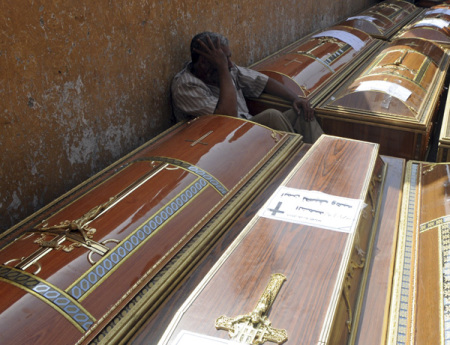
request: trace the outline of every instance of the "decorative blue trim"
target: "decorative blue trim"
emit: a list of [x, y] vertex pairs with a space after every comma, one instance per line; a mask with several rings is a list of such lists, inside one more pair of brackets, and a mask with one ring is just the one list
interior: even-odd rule
[[227, 188], [219, 181], [214, 177], [199, 167], [183, 161], [176, 159], [167, 157], [155, 156], [149, 156], [151, 157], [140, 158], [130, 162], [120, 168], [122, 169], [131, 164], [141, 161], [149, 161], [162, 162], [170, 164], [179, 167], [188, 171], [204, 179], [221, 194], [224, 195], [228, 192]]
[[95, 265], [81, 276], [77, 283], [68, 289], [68, 293], [77, 300], [81, 298], [98, 284], [105, 276], [109, 274], [117, 268], [119, 264], [137, 249], [141, 245], [154, 233], [160, 230], [170, 218], [176, 214], [188, 203], [208, 185], [206, 179], [199, 178], [163, 207], [128, 237], [110, 251]]
[[415, 197], [417, 186], [417, 177], [418, 165], [414, 163], [411, 167], [410, 189], [408, 202], [407, 219], [404, 256], [404, 261], [402, 271], [402, 277], [400, 297], [399, 315], [397, 337], [397, 345], [406, 344], [407, 336], [408, 320], [407, 316], [409, 307], [409, 290], [411, 274], [412, 256], [412, 246], [414, 234], [415, 203], [416, 197]]
[[78, 326], [78, 329], [86, 331], [96, 321], [84, 308], [65, 292], [43, 280], [22, 270], [15, 269], [11, 267], [0, 265], [0, 279], [8, 283], [10, 283], [32, 294], [53, 307], [64, 316]]

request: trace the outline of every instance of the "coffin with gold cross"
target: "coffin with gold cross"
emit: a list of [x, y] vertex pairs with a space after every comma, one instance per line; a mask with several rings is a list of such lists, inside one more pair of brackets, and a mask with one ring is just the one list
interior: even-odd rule
[[158, 345], [206, 344], [210, 345], [231, 344], [344, 344], [354, 342], [372, 253], [372, 246], [377, 227], [386, 173], [386, 165], [378, 154], [378, 144], [323, 135], [312, 147], [239, 234], [186, 299], [159, 340]]
[[429, 146], [429, 142], [450, 61], [448, 52], [435, 43], [417, 38], [402, 38], [381, 46], [368, 61], [359, 67], [350, 77], [337, 87], [316, 107], [315, 111], [325, 133], [340, 136], [380, 143], [380, 154], [410, 159], [418, 159], [425, 160]]
[[[327, 29], [319, 31], [298, 41], [254, 64], [250, 67], [278, 81], [290, 89], [296, 94], [309, 100], [312, 106], [316, 105], [328, 92], [382, 43], [360, 30], [344, 26], [333, 26]], [[264, 93], [257, 99], [249, 99], [247, 103], [251, 114], [256, 114], [268, 108], [273, 108], [284, 111], [290, 108], [292, 104], [272, 95]]]
[[[254, 64], [250, 67], [276, 80], [292, 90], [296, 94], [307, 98], [313, 107], [352, 70], [375, 50], [382, 43], [360, 30], [346, 26], [333, 26], [327, 29], [316, 32], [292, 44], [270, 56]], [[248, 105], [251, 113], [256, 114], [268, 108], [274, 108], [284, 111], [290, 108], [292, 104], [272, 95], [263, 93], [258, 99], [248, 99]]]
[[403, 194], [402, 212], [400, 223], [394, 280], [388, 333], [387, 344], [448, 344], [450, 340], [450, 201], [450, 166], [445, 163], [432, 163], [417, 161], [410, 161], [407, 165]]
[[0, 240], [0, 344], [115, 343], [120, 341], [143, 321], [143, 315], [149, 315], [186, 275], [215, 241], [282, 167], [303, 147], [301, 136], [278, 132], [251, 122], [223, 116], [206, 116], [173, 127], [104, 170], [8, 231]]
[[446, 48], [450, 48], [450, 4], [443, 4], [434, 6], [426, 10], [413, 21], [402, 29], [395, 37], [398, 38], [420, 38], [434, 42]]
[[356, 15], [349, 17], [340, 23], [340, 25], [348, 26], [359, 29], [374, 37], [385, 40], [388, 40], [402, 28], [423, 11], [410, 2], [399, 0], [388, 0], [379, 3]]

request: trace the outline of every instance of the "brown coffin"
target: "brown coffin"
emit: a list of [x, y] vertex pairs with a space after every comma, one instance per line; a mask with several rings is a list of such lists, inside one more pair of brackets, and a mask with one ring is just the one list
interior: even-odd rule
[[[401, 208], [401, 194], [403, 185], [405, 165], [405, 160], [393, 157], [381, 156], [386, 165], [386, 176], [384, 184], [378, 225], [373, 245], [372, 254], [363, 301], [355, 344], [362, 345], [379, 345], [385, 343], [391, 294], [391, 290], [395, 259], [399, 217]], [[220, 257], [224, 249], [228, 247], [264, 203], [275, 190], [281, 181], [274, 179], [271, 186], [258, 196], [255, 202], [217, 243], [214, 248], [196, 268], [175, 293], [166, 299], [164, 303], [136, 332], [129, 344], [138, 345], [157, 343], [160, 339], [178, 310]], [[286, 175], [289, 169], [284, 168], [282, 173]]]
[[[360, 30], [343, 26], [334, 26], [310, 35], [296, 42], [255, 64], [250, 67], [282, 83], [296, 94], [308, 98], [312, 107], [341, 80], [376, 48], [381, 43]], [[268, 108], [277, 108], [283, 111], [289, 108], [293, 105], [281, 99], [264, 93], [259, 99], [248, 100], [249, 109], [252, 114], [256, 114]]]
[[389, 0], [377, 4], [364, 11], [357, 15], [348, 18], [339, 24], [359, 29], [374, 37], [386, 40], [392, 37], [396, 33], [405, 25], [419, 14], [421, 13], [421, 10], [409, 2], [401, 0]]
[[8, 231], [1, 239], [0, 260], [0, 344], [39, 344], [103, 342], [108, 344], [117, 342], [139, 323], [142, 315], [150, 313], [184, 276], [271, 178], [302, 145], [301, 136], [277, 132], [250, 122], [223, 116], [204, 116], [191, 122], [175, 126], [156, 139], [146, 144]]
[[358, 69], [316, 107], [316, 114], [321, 120], [324, 133], [380, 143], [380, 154], [410, 159], [425, 159], [432, 127], [449, 64], [448, 52], [431, 42], [418, 39], [400, 39], [391, 43], [387, 43], [374, 53], [369, 61]]
[[402, 214], [400, 224], [389, 326], [388, 333], [388, 344], [448, 344], [450, 340], [450, 306], [449, 302], [450, 292], [449, 278], [450, 272], [450, 233], [449, 164], [432, 164], [424, 162], [408, 161], [403, 193]]
[[442, 124], [440, 133], [439, 137], [437, 157], [437, 162], [450, 162], [450, 104], [450, 93], [447, 89], [447, 96], [445, 108], [443, 116]]
[[[336, 85], [336, 83], [344, 78], [348, 72], [354, 68], [376, 48], [381, 43], [358, 29], [341, 26], [334, 26], [327, 29], [314, 33], [294, 43], [250, 67], [269, 76], [280, 82], [302, 97], [307, 97], [313, 105]], [[264, 94], [261, 98], [255, 101], [263, 104], [254, 104], [250, 102], [253, 112], [261, 111], [265, 105], [283, 105], [283, 101]], [[291, 107], [288, 103], [284, 108]]]
[[[371, 254], [371, 246], [377, 223], [380, 198], [386, 165], [378, 158], [378, 144], [359, 142], [342, 138], [322, 136], [293, 170], [275, 194], [284, 193], [284, 188], [306, 191], [319, 191], [323, 197], [314, 200], [296, 199], [311, 203], [311, 215], [305, 217], [317, 217], [313, 212], [320, 210], [327, 195], [362, 200], [365, 206], [358, 214], [354, 229], [347, 232], [340, 232], [309, 224], [296, 223], [266, 217], [267, 213], [289, 212], [284, 204], [272, 198], [248, 224], [180, 309], [158, 344], [185, 344], [178, 338], [194, 336], [210, 340], [209, 344], [225, 344], [230, 335], [219, 326], [221, 321], [239, 316], [236, 323], [242, 319], [265, 299], [260, 297], [264, 291], [270, 290], [271, 307], [263, 319], [274, 328], [276, 334], [287, 332], [288, 344], [344, 344], [354, 340], [364, 286]], [[272, 275], [278, 273], [284, 274], [287, 278], [283, 285], [269, 284]], [[294, 198], [303, 192], [285, 195]], [[280, 344], [286, 340], [277, 340]]]
[[402, 29], [395, 37], [398, 38], [420, 38], [431, 41], [446, 48], [450, 48], [450, 4], [444, 4], [437, 6], [435, 6], [425, 11], [412, 22]]

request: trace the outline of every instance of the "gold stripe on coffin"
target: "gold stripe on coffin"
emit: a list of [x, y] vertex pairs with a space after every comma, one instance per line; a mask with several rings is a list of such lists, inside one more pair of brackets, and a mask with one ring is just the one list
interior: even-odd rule
[[[286, 329], [291, 344], [335, 344], [352, 343], [355, 337], [368, 269], [377, 222], [385, 169], [377, 154], [377, 145], [346, 139], [323, 136], [314, 145], [286, 179], [282, 186], [302, 188], [307, 185], [313, 189], [335, 192], [342, 187], [342, 181], [335, 181], [332, 176], [348, 179], [349, 170], [354, 171], [353, 164], [357, 161], [361, 163], [361, 175], [354, 179], [354, 188], [351, 193], [352, 197], [362, 199], [368, 205], [359, 217], [357, 231], [343, 236], [342, 241], [336, 239], [342, 235], [336, 232], [312, 227], [270, 220], [259, 215], [253, 218], [217, 262], [178, 311], [158, 344], [162, 345], [173, 344], [174, 339], [182, 330], [227, 340], [227, 333], [214, 330], [214, 320], [221, 315], [239, 315], [249, 311], [257, 299], [254, 294], [261, 290], [271, 273], [278, 272], [286, 275], [287, 279], [272, 307], [268, 317], [275, 327]], [[348, 166], [349, 161], [344, 153], [351, 151], [355, 161]], [[322, 172], [328, 177], [329, 187], [319, 176]], [[323, 263], [335, 260], [332, 269]], [[318, 165], [317, 170], [308, 171], [313, 165]], [[339, 252], [337, 261], [335, 250]], [[365, 148], [362, 154], [361, 145]]]
[[449, 280], [450, 276], [450, 217], [448, 213], [449, 201], [448, 196], [449, 188], [449, 164], [431, 164], [426, 162], [410, 161], [407, 166], [403, 192], [402, 214], [400, 224], [391, 307], [389, 319], [388, 344], [450, 344], [450, 306], [449, 302], [450, 290]]

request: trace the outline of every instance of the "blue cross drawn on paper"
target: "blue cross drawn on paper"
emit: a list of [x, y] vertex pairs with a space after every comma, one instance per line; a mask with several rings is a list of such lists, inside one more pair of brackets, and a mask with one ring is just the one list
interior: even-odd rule
[[281, 200], [274, 209], [267, 209], [272, 212], [272, 216], [274, 216], [278, 213], [284, 213], [284, 211], [281, 211], [280, 208], [282, 204]]

